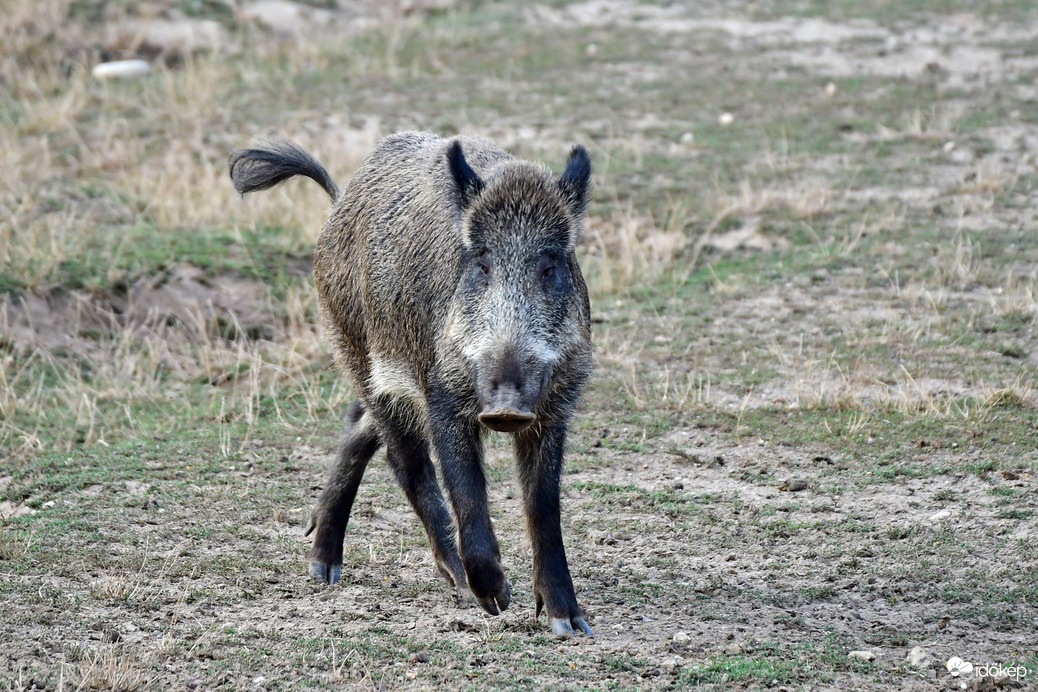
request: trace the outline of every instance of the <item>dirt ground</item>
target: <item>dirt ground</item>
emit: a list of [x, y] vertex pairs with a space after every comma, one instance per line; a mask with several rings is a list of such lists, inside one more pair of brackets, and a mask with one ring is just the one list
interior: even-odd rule
[[[19, 174], [2, 185], [0, 335], [0, 689], [620, 689], [953, 690], [1038, 689], [1038, 217], [1038, 12], [1028, 3], [640, 3], [623, 0], [536, 3], [301, 3], [268, 0], [249, 3], [42, 3], [39, 18], [20, 4], [0, 84], [12, 85], [3, 103], [0, 161]], [[304, 525], [326, 477], [349, 392], [334, 376], [319, 340], [308, 254], [326, 208], [320, 198], [290, 185], [263, 200], [236, 200], [222, 168], [227, 150], [275, 128], [314, 146], [342, 183], [381, 133], [412, 127], [484, 134], [523, 156], [558, 167], [573, 140], [589, 143], [598, 187], [581, 253], [595, 312], [596, 375], [572, 430], [563, 487], [563, 530], [574, 583], [594, 637], [557, 638], [534, 615], [529, 561], [508, 439], [493, 435], [487, 463], [492, 511], [514, 600], [500, 618], [459, 602], [436, 572], [421, 528], [379, 454], [367, 472], [347, 533], [342, 582], [325, 588], [307, 577]], [[157, 65], [154, 85], [96, 84], [83, 64], [140, 56]], [[31, 37], [52, 17], [63, 17], [54, 62], [37, 64]]]

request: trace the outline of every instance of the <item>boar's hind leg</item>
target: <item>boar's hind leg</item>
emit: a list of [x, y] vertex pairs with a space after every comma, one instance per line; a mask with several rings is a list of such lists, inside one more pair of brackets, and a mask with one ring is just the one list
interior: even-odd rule
[[310, 517], [305, 536], [316, 530], [310, 557], [310, 574], [319, 580], [331, 584], [338, 582], [341, 576], [344, 535], [356, 494], [368, 462], [381, 445], [379, 435], [370, 415], [366, 414], [361, 404], [357, 402], [353, 404], [348, 414], [349, 426], [329, 480]]
[[537, 617], [545, 607], [553, 632], [559, 635], [572, 635], [577, 630], [592, 634], [578, 606], [563, 544], [561, 531], [559, 487], [566, 430], [564, 423], [558, 423], [541, 431], [533, 428], [525, 434], [517, 435], [515, 441], [518, 467], [523, 488], [524, 506], [533, 553], [533, 580]]
[[423, 524], [431, 544], [435, 562], [439, 571], [456, 589], [460, 600], [471, 600], [465, 573], [456, 547], [454, 526], [436, 478], [435, 469], [430, 457], [428, 444], [424, 437], [412, 434], [398, 434], [394, 431], [386, 434], [387, 460], [410, 503]]
[[435, 403], [430, 412], [433, 441], [442, 469], [444, 483], [448, 492], [458, 524], [461, 558], [471, 591], [481, 607], [493, 616], [508, 608], [511, 595], [509, 582], [505, 577], [500, 561], [500, 549], [491, 525], [486, 492], [486, 481], [483, 469], [483, 448], [477, 424], [464, 422], [445, 402], [450, 401], [450, 396], [445, 394], [430, 396]]

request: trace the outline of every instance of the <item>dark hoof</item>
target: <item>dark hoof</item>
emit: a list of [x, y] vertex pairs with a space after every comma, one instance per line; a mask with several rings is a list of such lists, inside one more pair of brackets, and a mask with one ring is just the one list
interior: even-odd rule
[[318, 581], [326, 584], [333, 585], [339, 582], [341, 578], [341, 565], [329, 565], [323, 562], [313, 560], [310, 564], [310, 574]]
[[340, 581], [343, 552], [343, 541], [345, 530], [345, 525], [337, 526], [327, 520], [327, 515], [320, 504], [311, 514], [304, 535], [308, 536], [315, 532], [311, 551], [309, 572], [317, 581], [327, 584], [335, 584]]
[[475, 597], [476, 602], [488, 613], [496, 616], [509, 607], [511, 595], [510, 592], [510, 585], [506, 578], [502, 589], [498, 593], [488, 597]]
[[579, 631], [589, 636], [594, 636], [592, 631], [582, 616], [578, 616], [571, 618], [552, 618], [551, 621], [552, 630], [555, 635], [568, 637], [573, 636]]

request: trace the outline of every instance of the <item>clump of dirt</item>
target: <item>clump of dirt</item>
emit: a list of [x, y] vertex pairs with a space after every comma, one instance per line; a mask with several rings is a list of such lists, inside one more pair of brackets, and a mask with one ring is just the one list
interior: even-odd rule
[[31, 292], [0, 302], [0, 325], [9, 345], [22, 351], [63, 349], [69, 352], [93, 352], [99, 340], [128, 335], [135, 337], [163, 336], [173, 327], [187, 338], [207, 340], [216, 337], [232, 340], [241, 337], [257, 340], [277, 341], [285, 337], [284, 320], [276, 315], [268, 287], [261, 282], [227, 275], [209, 276], [200, 268], [179, 263], [160, 275], [141, 277], [129, 283], [119, 283], [104, 291], [57, 288]]

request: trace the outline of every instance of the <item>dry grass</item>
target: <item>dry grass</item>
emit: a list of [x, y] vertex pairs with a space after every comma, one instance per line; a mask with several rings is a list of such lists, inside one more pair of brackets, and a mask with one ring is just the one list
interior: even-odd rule
[[[60, 280], [65, 266], [91, 252], [115, 258], [124, 250], [122, 236], [108, 229], [147, 226], [160, 235], [228, 226], [244, 229], [282, 228], [277, 240], [286, 248], [311, 247], [328, 209], [328, 200], [316, 186], [291, 185], [271, 194], [239, 200], [226, 178], [226, 156], [233, 147], [247, 144], [247, 137], [228, 133], [226, 101], [239, 71], [258, 70], [266, 56], [252, 53], [244, 63], [209, 54], [190, 56], [175, 70], [158, 65], [151, 75], [135, 83], [109, 83], [92, 80], [86, 68], [97, 38], [84, 35], [81, 27], [64, 21], [70, 6], [65, 2], [20, 3], [1, 19], [6, 43], [2, 64], [9, 109], [0, 121], [0, 242], [0, 276], [31, 289]], [[292, 286], [284, 303], [284, 339], [277, 343], [219, 338], [215, 313], [203, 305], [175, 325], [165, 324], [162, 311], [130, 322], [113, 315], [100, 340], [72, 340], [59, 356], [43, 345], [53, 324], [32, 325], [31, 353], [0, 352], [0, 446], [23, 452], [43, 449], [45, 436], [30, 422], [66, 410], [68, 429], [79, 430], [78, 443], [104, 443], [112, 428], [136, 430], [132, 404], [163, 400], [172, 388], [202, 379], [219, 382], [225, 418], [254, 419], [257, 399], [267, 393], [290, 396], [302, 393], [314, 413], [338, 402], [322, 400], [304, 375], [322, 358], [314, 318], [317, 308], [312, 291]], [[377, 125], [327, 136], [338, 123], [307, 122], [305, 115], [288, 121], [283, 131], [315, 150], [338, 178], [344, 179], [379, 136]], [[5, 335], [19, 304], [0, 305]], [[289, 43], [283, 49], [302, 60], [313, 49]], [[113, 265], [100, 279], [102, 287], [121, 278]], [[64, 54], [42, 38], [49, 32], [68, 48]], [[72, 322], [60, 326], [73, 336], [89, 326]], [[55, 383], [45, 385], [41, 372], [53, 373]], [[122, 417], [111, 413], [112, 404], [123, 408]], [[69, 448], [73, 435], [55, 444]]]
[[788, 366], [779, 368], [780, 375], [768, 390], [786, 392], [789, 382], [794, 383], [791, 397], [781, 394], [769, 402], [762, 400], [761, 404], [784, 403], [797, 410], [834, 411], [852, 411], [867, 414], [897, 413], [910, 417], [987, 421], [993, 409], [1008, 405], [1028, 407], [1038, 404], [1038, 380], [1023, 375], [1007, 385], [991, 385], [981, 381], [971, 382], [965, 377], [960, 381], [940, 377], [915, 375], [905, 365], [898, 365], [893, 371], [881, 362], [857, 361], [851, 371], [837, 364], [835, 354], [826, 359], [798, 358], [791, 362], [778, 358]]
[[[247, 144], [247, 138], [231, 138], [219, 123], [224, 117], [219, 104], [226, 99], [225, 85], [234, 78], [225, 60], [200, 56], [176, 70], [159, 69], [136, 89], [96, 82], [80, 69], [68, 80], [48, 86], [58, 96], [15, 102], [21, 111], [0, 123], [0, 155], [7, 174], [0, 186], [0, 259], [10, 277], [29, 287], [60, 272], [60, 267], [99, 242], [110, 243], [109, 252], [118, 252], [117, 240], [99, 236], [97, 230], [105, 225], [147, 225], [159, 232], [173, 233], [184, 229], [221, 227], [234, 218], [243, 227], [281, 227], [286, 245], [312, 244], [327, 213], [328, 200], [316, 186], [292, 185], [275, 194], [256, 196], [241, 204], [226, 178], [226, 158], [233, 148]], [[315, 151], [337, 178], [344, 180], [379, 136], [378, 127], [340, 132], [338, 138], [305, 123], [287, 122], [283, 132]], [[129, 119], [140, 109], [149, 114], [147, 123]]]
[[832, 189], [822, 184], [806, 182], [797, 183], [792, 186], [759, 186], [748, 180], [743, 180], [734, 193], [718, 189], [714, 197], [713, 218], [707, 229], [712, 233], [726, 218], [755, 216], [767, 211], [785, 211], [794, 219], [810, 219], [832, 208]]
[[608, 218], [590, 218], [582, 240], [584, 248], [582, 262], [592, 294], [609, 294], [646, 281], [646, 277], [658, 277], [670, 268], [687, 243], [686, 235], [679, 229], [658, 227], [652, 219], [637, 214], [631, 206], [621, 207], [618, 203]]
[[807, 220], [832, 210], [835, 202], [833, 189], [827, 181], [805, 173], [810, 167], [810, 157], [798, 152], [784, 137], [777, 140], [768, 140], [758, 156], [746, 166], [747, 176], [732, 190], [715, 181], [713, 193], [710, 197], [708, 210], [711, 220], [707, 226], [707, 233], [713, 233], [726, 219], [753, 217], [769, 212], [779, 212], [795, 220]]
[[[102, 27], [69, 20], [72, 2], [47, 0], [40, 2], [16, 2], [0, 19], [0, 33], [5, 41], [0, 70], [5, 89], [0, 118], [0, 162], [6, 174], [0, 179], [0, 266], [4, 275], [30, 288], [59, 277], [62, 265], [83, 255], [87, 248], [115, 253], [119, 247], [99, 229], [147, 225], [161, 232], [223, 227], [233, 218], [243, 227], [279, 227], [285, 230], [285, 243], [312, 244], [325, 216], [328, 201], [315, 186], [295, 186], [239, 204], [226, 177], [226, 157], [232, 149], [247, 144], [247, 120], [231, 129], [232, 95], [245, 75], [265, 73], [272, 58], [302, 64], [315, 55], [315, 47], [305, 42], [259, 42], [260, 48], [234, 56], [209, 53], [182, 56], [175, 69], [154, 61], [152, 74], [131, 82], [106, 82], [93, 79], [88, 71], [108, 41]], [[347, 177], [381, 134], [376, 121], [356, 131], [330, 117], [287, 113], [281, 131], [311, 148], [340, 180]], [[110, 25], [125, 17], [126, 6], [105, 8], [106, 19]]]
[[[70, 690], [96, 689], [109, 690], [113, 692], [132, 692], [149, 686], [153, 678], [148, 671], [148, 664], [137, 656], [129, 653], [122, 654], [117, 646], [103, 646], [82, 653], [78, 662], [71, 665], [69, 672]], [[63, 685], [59, 685], [59, 689], [63, 689]]]
[[147, 542], [142, 551], [140, 566], [132, 576], [125, 576], [124, 572], [118, 569], [102, 575], [90, 583], [90, 594], [97, 598], [123, 602], [132, 605], [140, 605], [160, 592], [170, 570], [174, 567], [181, 548], [186, 542], [168, 551], [168, 556], [155, 568], [156, 556], [150, 554]]
[[994, 314], [1001, 316], [1013, 314], [1029, 319], [1033, 323], [1038, 321], [1038, 270], [1032, 270], [1022, 277], [1012, 271], [1008, 272], [1002, 285], [991, 291], [987, 298], [990, 308]]
[[701, 408], [712, 404], [710, 395], [711, 383], [708, 375], [694, 372], [673, 373], [669, 367], [665, 367], [661, 373], [654, 373], [650, 376], [640, 375], [634, 362], [628, 362], [624, 369], [621, 384], [624, 392], [637, 410], [645, 410], [680, 412]]
[[892, 128], [880, 123], [877, 127], [877, 134], [880, 139], [891, 140], [906, 138], [921, 140], [950, 141], [954, 139], [955, 133], [954, 120], [962, 114], [958, 110], [943, 104], [922, 108], [916, 108], [901, 116], [900, 120]]
[[[151, 319], [119, 328], [96, 341], [80, 340], [71, 342], [60, 357], [43, 348], [35, 348], [22, 359], [6, 353], [0, 375], [3, 391], [0, 402], [0, 445], [9, 446], [14, 453], [30, 453], [48, 448], [42, 428], [52, 416], [65, 414], [63, 427], [71, 433], [49, 445], [69, 451], [73, 444], [105, 444], [111, 433], [135, 435], [138, 427], [134, 412], [138, 404], [158, 405], [200, 380], [213, 384], [206, 395], [209, 409], [218, 407], [220, 425], [245, 422], [249, 431], [258, 419], [261, 397], [274, 402], [302, 398], [309, 420], [336, 410], [349, 394], [345, 386], [322, 392], [311, 377], [315, 363], [328, 362], [321, 348], [317, 326], [309, 318], [317, 311], [312, 290], [295, 289], [284, 304], [286, 323], [283, 338], [276, 341], [251, 340], [239, 326], [231, 340], [221, 336], [212, 311], [195, 310], [189, 314], [191, 321], [168, 325], [165, 313], [153, 313]], [[248, 432], [243, 439], [225, 443], [223, 450], [227, 455], [248, 444]], [[10, 422], [15, 419], [36, 422], [36, 428], [22, 428]], [[301, 422], [286, 420], [277, 407], [278, 421], [289, 426]], [[43, 372], [56, 381], [45, 385]]]
[[[313, 245], [329, 206], [327, 197], [314, 185], [291, 184], [271, 194], [239, 199], [226, 177], [226, 157], [232, 148], [247, 144], [248, 137], [229, 132], [227, 118], [228, 85], [235, 84], [240, 71], [259, 70], [267, 55], [251, 54], [242, 62], [211, 54], [190, 55], [176, 70], [161, 66], [137, 83], [109, 83], [92, 80], [86, 68], [89, 41], [78, 27], [65, 23], [68, 2], [20, 3], [3, 19], [7, 49], [2, 62], [8, 112], [0, 121], [0, 257], [0, 279], [39, 290], [61, 280], [65, 267], [90, 253], [115, 259], [127, 250], [120, 228], [147, 227], [161, 236], [229, 226], [235, 229], [280, 228], [276, 242], [289, 250]], [[109, 313], [99, 338], [77, 339], [76, 335], [96, 328], [73, 319], [56, 326], [71, 337], [58, 354], [52, 347], [55, 325], [51, 319], [29, 324], [30, 336], [16, 339], [16, 353], [4, 337], [0, 375], [0, 447], [19, 453], [105, 442], [114, 430], [136, 435], [134, 404], [162, 401], [178, 387], [202, 380], [213, 382], [223, 420], [255, 420], [259, 397], [304, 397], [312, 414], [338, 405], [342, 391], [323, 398], [308, 376], [323, 357], [315, 324], [316, 304], [312, 289], [288, 286], [277, 343], [248, 339], [239, 328], [234, 339], [222, 338], [216, 324], [219, 313], [203, 303], [170, 325], [163, 309], [131, 320]], [[314, 120], [304, 115], [288, 116], [283, 132], [316, 151], [337, 178], [344, 180], [380, 135], [377, 120], [356, 131], [331, 118]], [[81, 432], [47, 444], [42, 421], [65, 412], [64, 428]], [[32, 311], [0, 298], [0, 323], [9, 334], [17, 311], [24, 318]], [[38, 35], [45, 28], [68, 43], [72, 62]], [[114, 262], [98, 280], [102, 291], [122, 277]], [[313, 49], [288, 43], [280, 48], [301, 59]], [[227, 453], [245, 443], [226, 444]]]

